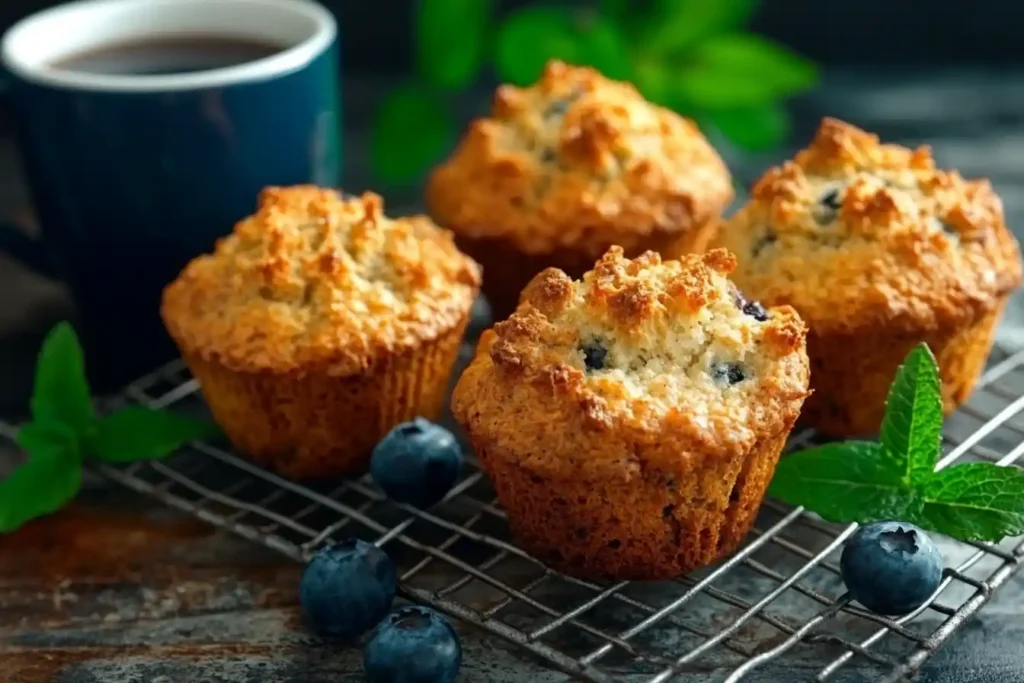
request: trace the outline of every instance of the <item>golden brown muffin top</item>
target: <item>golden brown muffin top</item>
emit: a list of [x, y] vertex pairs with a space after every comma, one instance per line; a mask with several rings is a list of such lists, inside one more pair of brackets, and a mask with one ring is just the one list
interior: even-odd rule
[[384, 216], [382, 198], [369, 192], [358, 198], [345, 198], [336, 191], [309, 186], [267, 188], [260, 194], [257, 213], [237, 223], [232, 234], [218, 241], [213, 254], [196, 257], [164, 291], [162, 315], [170, 333], [186, 349], [240, 371], [307, 371], [313, 369], [337, 375], [359, 373], [383, 356], [411, 348], [452, 328], [468, 313], [480, 284], [479, 266], [455, 248], [451, 235], [422, 216], [392, 219]]
[[592, 69], [573, 67], [554, 60], [547, 65], [539, 82], [525, 89], [503, 84], [496, 92], [490, 117], [476, 119], [450, 159], [431, 174], [426, 195], [433, 218], [443, 225], [470, 237], [500, 237], [527, 253], [548, 253], [558, 248], [589, 249], [596, 259], [610, 243], [629, 249], [644, 236], [658, 232], [679, 232], [717, 217], [733, 196], [731, 178], [724, 164], [693, 122], [646, 101], [632, 85], [608, 80]]
[[928, 147], [911, 150], [897, 145], [881, 144], [876, 136], [834, 119], [824, 119], [812, 143], [792, 160], [769, 170], [753, 188], [751, 200], [724, 228], [718, 243], [737, 254], [739, 265], [733, 279], [766, 303], [794, 305], [815, 333], [844, 332], [883, 326], [888, 330], [912, 332], [957, 325], [996, 305], [1000, 297], [1018, 286], [1022, 275], [1018, 245], [1004, 224], [1002, 203], [987, 180], [965, 180], [956, 172], [937, 169]]
[[[580, 281], [573, 281], [559, 269], [548, 269], [536, 276], [524, 291], [518, 311], [483, 336], [477, 354], [455, 389], [452, 409], [474, 438], [511, 444], [535, 434], [562, 433], [541, 451], [575, 459], [647, 459], [669, 467], [686, 453], [733, 454], [790, 428], [808, 391], [809, 374], [803, 323], [793, 309], [785, 306], [768, 310], [742, 296], [726, 277], [736, 262], [725, 249], [666, 261], [651, 251], [632, 260], [624, 258], [622, 248], [612, 247]], [[637, 445], [634, 453], [581, 446], [581, 439], [622, 440]]]

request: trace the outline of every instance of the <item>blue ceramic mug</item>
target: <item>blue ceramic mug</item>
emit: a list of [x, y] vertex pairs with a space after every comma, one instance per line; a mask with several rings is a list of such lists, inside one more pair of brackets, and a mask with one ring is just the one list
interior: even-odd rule
[[[9, 92], [21, 152], [42, 237], [38, 242], [11, 228], [0, 229], [0, 246], [27, 264], [66, 282], [75, 298], [91, 379], [108, 390], [174, 356], [158, 316], [161, 290], [193, 256], [208, 250], [254, 207], [258, 192], [265, 186], [307, 183], [336, 187], [340, 171], [340, 107], [336, 21], [328, 10], [310, 0], [86, 0], [45, 10], [16, 24], [1, 38], [0, 57], [11, 82]], [[236, 53], [239, 45], [263, 46], [247, 58], [176, 65], [172, 61], [211, 49]], [[165, 51], [168, 63], [142, 66], [138, 56]]]

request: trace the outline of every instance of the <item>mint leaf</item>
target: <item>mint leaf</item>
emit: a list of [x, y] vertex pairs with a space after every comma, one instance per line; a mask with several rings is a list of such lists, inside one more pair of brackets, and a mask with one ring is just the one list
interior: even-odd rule
[[737, 109], [716, 111], [709, 114], [710, 120], [724, 135], [741, 148], [752, 151], [762, 151], [776, 148], [788, 138], [791, 128], [791, 120], [788, 113], [780, 102], [770, 102], [765, 104]]
[[53, 450], [54, 446], [59, 446], [64, 450], [71, 461], [81, 463], [81, 453], [78, 435], [66, 424], [54, 421], [34, 421], [23, 425], [18, 431], [15, 438], [16, 443], [29, 454]]
[[770, 495], [794, 506], [802, 506], [833, 522], [861, 522], [888, 519], [907, 519], [920, 509], [922, 502], [916, 493], [901, 481], [902, 471], [894, 466], [890, 458], [885, 457], [880, 446], [876, 443], [851, 441], [843, 443], [831, 443], [784, 456], [779, 463], [769, 488]]
[[598, 7], [603, 15], [616, 20], [624, 17], [631, 8], [631, 0], [600, 0]]
[[681, 55], [706, 39], [746, 24], [755, 12], [759, 3], [754, 0], [655, 0], [651, 25], [640, 45], [644, 52], [662, 55]]
[[807, 90], [815, 86], [818, 79], [818, 68], [813, 62], [777, 43], [752, 33], [739, 32], [712, 37], [696, 46], [689, 57], [703, 69], [722, 76], [729, 74], [755, 76], [777, 96], [783, 96]]
[[711, 39], [695, 48], [688, 56], [684, 65], [678, 68], [674, 85], [675, 96], [680, 102], [710, 110], [731, 110], [762, 106], [811, 88], [817, 82], [817, 69], [812, 63], [778, 45], [756, 36], [745, 34], [732, 34]]
[[953, 466], [934, 473], [921, 487], [924, 505], [918, 516], [907, 520], [929, 529], [965, 541], [986, 541], [997, 542], [1008, 536], [1016, 536], [1024, 533], [1024, 473], [1014, 466], [1001, 467], [990, 463], [979, 462]]
[[880, 440], [889, 455], [904, 465], [903, 480], [909, 483], [923, 481], [932, 475], [941, 446], [941, 433], [943, 421], [941, 391], [937, 363], [927, 345], [922, 343], [912, 350], [897, 371], [887, 399], [885, 415], [880, 428]]
[[498, 76], [503, 81], [522, 86], [534, 83], [540, 76], [546, 63], [551, 59], [560, 59], [569, 63], [579, 64], [585, 52], [582, 41], [573, 24], [572, 15], [568, 10], [555, 7], [536, 6], [524, 8], [513, 12], [501, 24], [496, 37], [494, 61]]
[[378, 107], [370, 137], [370, 160], [374, 174], [384, 183], [394, 185], [408, 184], [418, 179], [429, 166], [441, 160], [457, 136], [457, 128], [455, 122], [433, 93], [417, 84], [408, 84], [397, 88], [387, 95]]
[[732, 110], [759, 106], [778, 100], [780, 96], [776, 87], [771, 83], [758, 77], [757, 73], [737, 73], [729, 71], [725, 72], [707, 68], [699, 64], [693, 64], [675, 69], [675, 76], [671, 86], [671, 98], [680, 106], [697, 108], [707, 110]]
[[595, 16], [582, 21], [578, 28], [581, 43], [579, 64], [590, 66], [601, 72], [605, 77], [616, 80], [630, 80], [632, 68], [627, 37], [617, 23], [603, 17]]
[[421, 0], [417, 3], [416, 28], [417, 67], [425, 81], [440, 88], [457, 89], [466, 87], [477, 77], [483, 64], [493, 8], [493, 0]]
[[21, 428], [16, 439], [19, 445], [27, 451], [28, 460], [20, 466], [7, 478], [0, 482], [0, 533], [14, 531], [30, 520], [49, 514], [61, 508], [76, 495], [81, 485], [81, 457], [76, 437], [70, 428], [58, 422], [33, 422]]
[[496, 39], [495, 64], [499, 77], [504, 81], [520, 85], [530, 85], [538, 80], [546, 63], [552, 59], [559, 59], [575, 65], [593, 67], [610, 79], [625, 80], [631, 78], [632, 70], [629, 42], [621, 21], [594, 14], [547, 6], [523, 8], [509, 16], [501, 26]]
[[105, 462], [125, 462], [160, 459], [172, 453], [185, 444], [196, 440], [214, 437], [220, 433], [217, 427], [211, 423], [186, 417], [167, 411], [156, 411], [141, 407], [130, 407], [101, 418], [97, 421], [95, 430], [88, 436], [87, 443], [90, 455]]
[[675, 69], [660, 61], [648, 59], [638, 59], [633, 62], [633, 83], [645, 98], [654, 103], [664, 107], [675, 108], [677, 103], [673, 101], [675, 77]]
[[60, 322], [50, 331], [43, 342], [38, 358], [30, 407], [33, 419], [42, 422], [62, 422], [79, 433], [83, 433], [93, 421], [95, 415], [86, 378], [82, 350], [73, 328], [68, 322]]
[[1001, 467], [989, 462], [963, 464], [934, 472], [941, 444], [942, 406], [937, 363], [927, 346], [921, 343], [910, 352], [894, 377], [881, 430], [881, 443], [851, 442], [828, 444], [782, 458], [769, 488], [769, 494], [791, 504], [803, 506], [830, 521], [861, 523], [885, 519], [906, 521], [963, 541], [1000, 541], [1003, 537], [1024, 535], [1024, 472], [1013, 466]]

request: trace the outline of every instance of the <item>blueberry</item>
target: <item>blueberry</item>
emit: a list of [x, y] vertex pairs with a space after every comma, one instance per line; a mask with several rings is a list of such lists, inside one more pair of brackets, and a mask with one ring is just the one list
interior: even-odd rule
[[395, 566], [388, 556], [376, 546], [357, 539], [348, 539], [337, 544], [321, 548], [309, 561], [302, 575], [300, 587], [300, 601], [310, 623], [317, 632], [323, 635], [351, 639], [374, 627], [391, 609], [397, 591], [397, 574]]
[[824, 191], [819, 198], [816, 206], [814, 207], [813, 212], [816, 221], [823, 226], [834, 221], [842, 205], [841, 189], [837, 187], [833, 187]]
[[768, 313], [761, 303], [756, 301], [748, 301], [742, 308], [742, 312], [758, 321], [763, 322], [768, 320]]
[[446, 620], [436, 613], [423, 607], [413, 606], [397, 610], [380, 624], [363, 650], [363, 666], [369, 683], [450, 683], [456, 680], [461, 665], [462, 651], [458, 636]]
[[553, 118], [562, 116], [567, 112], [569, 107], [571, 104], [571, 100], [565, 99], [557, 99], [550, 104], [544, 111], [543, 116], [546, 118]]
[[543, 113], [544, 118], [551, 119], [564, 116], [575, 101], [579, 98], [582, 93], [578, 91], [573, 91], [562, 97], [553, 100], [545, 109]]
[[769, 316], [766, 310], [760, 302], [748, 300], [735, 284], [729, 283], [734, 303], [743, 313], [759, 321], [763, 322], [767, 320]]
[[849, 540], [843, 550], [840, 562], [842, 577], [851, 596], [865, 607], [878, 614], [897, 616], [908, 614], [923, 605], [939, 586], [942, 577], [943, 561], [938, 547], [921, 529], [906, 523], [890, 521], [874, 523], [860, 528]]
[[603, 370], [606, 366], [608, 351], [604, 345], [596, 341], [592, 341], [583, 345], [581, 349], [584, 357], [584, 362], [587, 370], [592, 371]]
[[738, 383], [747, 378], [742, 364], [734, 362], [727, 362], [725, 363], [717, 363], [711, 366], [711, 376], [716, 382], [724, 384], [733, 385]]
[[452, 432], [421, 417], [393, 428], [376, 446], [371, 457], [371, 473], [375, 481], [387, 495], [395, 501], [425, 509], [440, 501], [457, 481], [462, 461], [461, 449]]
[[823, 206], [833, 211], [838, 211], [842, 205], [839, 188], [831, 188], [823, 193], [819, 200]]

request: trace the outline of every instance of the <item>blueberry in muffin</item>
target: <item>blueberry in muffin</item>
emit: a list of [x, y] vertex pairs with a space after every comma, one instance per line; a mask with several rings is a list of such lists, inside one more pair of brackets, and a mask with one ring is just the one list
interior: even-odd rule
[[514, 310], [523, 286], [545, 267], [558, 267], [577, 278], [611, 245], [622, 245], [628, 257], [650, 250], [673, 254], [704, 249], [714, 230], [714, 221], [733, 198], [731, 179], [725, 165], [694, 123], [645, 100], [632, 85], [608, 80], [594, 70], [551, 61], [536, 84], [526, 88], [499, 86], [490, 115], [474, 121], [453, 155], [430, 175], [426, 196], [431, 215], [440, 224], [456, 233], [458, 245], [482, 264], [487, 274], [483, 290], [499, 319]]
[[1002, 204], [987, 180], [965, 180], [957, 172], [937, 169], [928, 148], [912, 149], [881, 143], [876, 136], [834, 119], [823, 120], [812, 143], [794, 159], [768, 171], [753, 188], [750, 200], [724, 227], [717, 242], [737, 255], [734, 282], [767, 305], [792, 304], [806, 322], [814, 393], [802, 412], [807, 422], [830, 436], [868, 435], [877, 431], [883, 415], [887, 392], [898, 365], [916, 344], [926, 342], [938, 359], [945, 410], [949, 413], [967, 398], [984, 365], [1003, 305], [1021, 280], [1020, 248], [1005, 225]]
[[388, 218], [378, 195], [345, 198], [333, 190], [307, 186], [265, 189], [255, 214], [236, 224], [233, 234], [219, 241], [213, 253], [195, 258], [164, 291], [161, 313], [166, 327], [197, 380], [214, 416], [239, 451], [293, 478], [330, 478], [365, 468], [374, 445], [395, 426], [419, 416], [435, 420], [442, 413], [449, 377], [481, 278], [479, 266], [456, 249], [452, 236], [424, 217]]
[[453, 395], [453, 413], [465, 429], [495, 487], [517, 543], [554, 568], [578, 577], [645, 580], [673, 577], [706, 564], [734, 550], [751, 527], [780, 453], [809, 390], [804, 324], [790, 306], [765, 309], [743, 296], [727, 279], [735, 260], [725, 249], [664, 261], [653, 251], [629, 260], [620, 247], [612, 247], [580, 281], [553, 267], [537, 275], [526, 288], [517, 311], [482, 336], [475, 358], [459, 380]]

